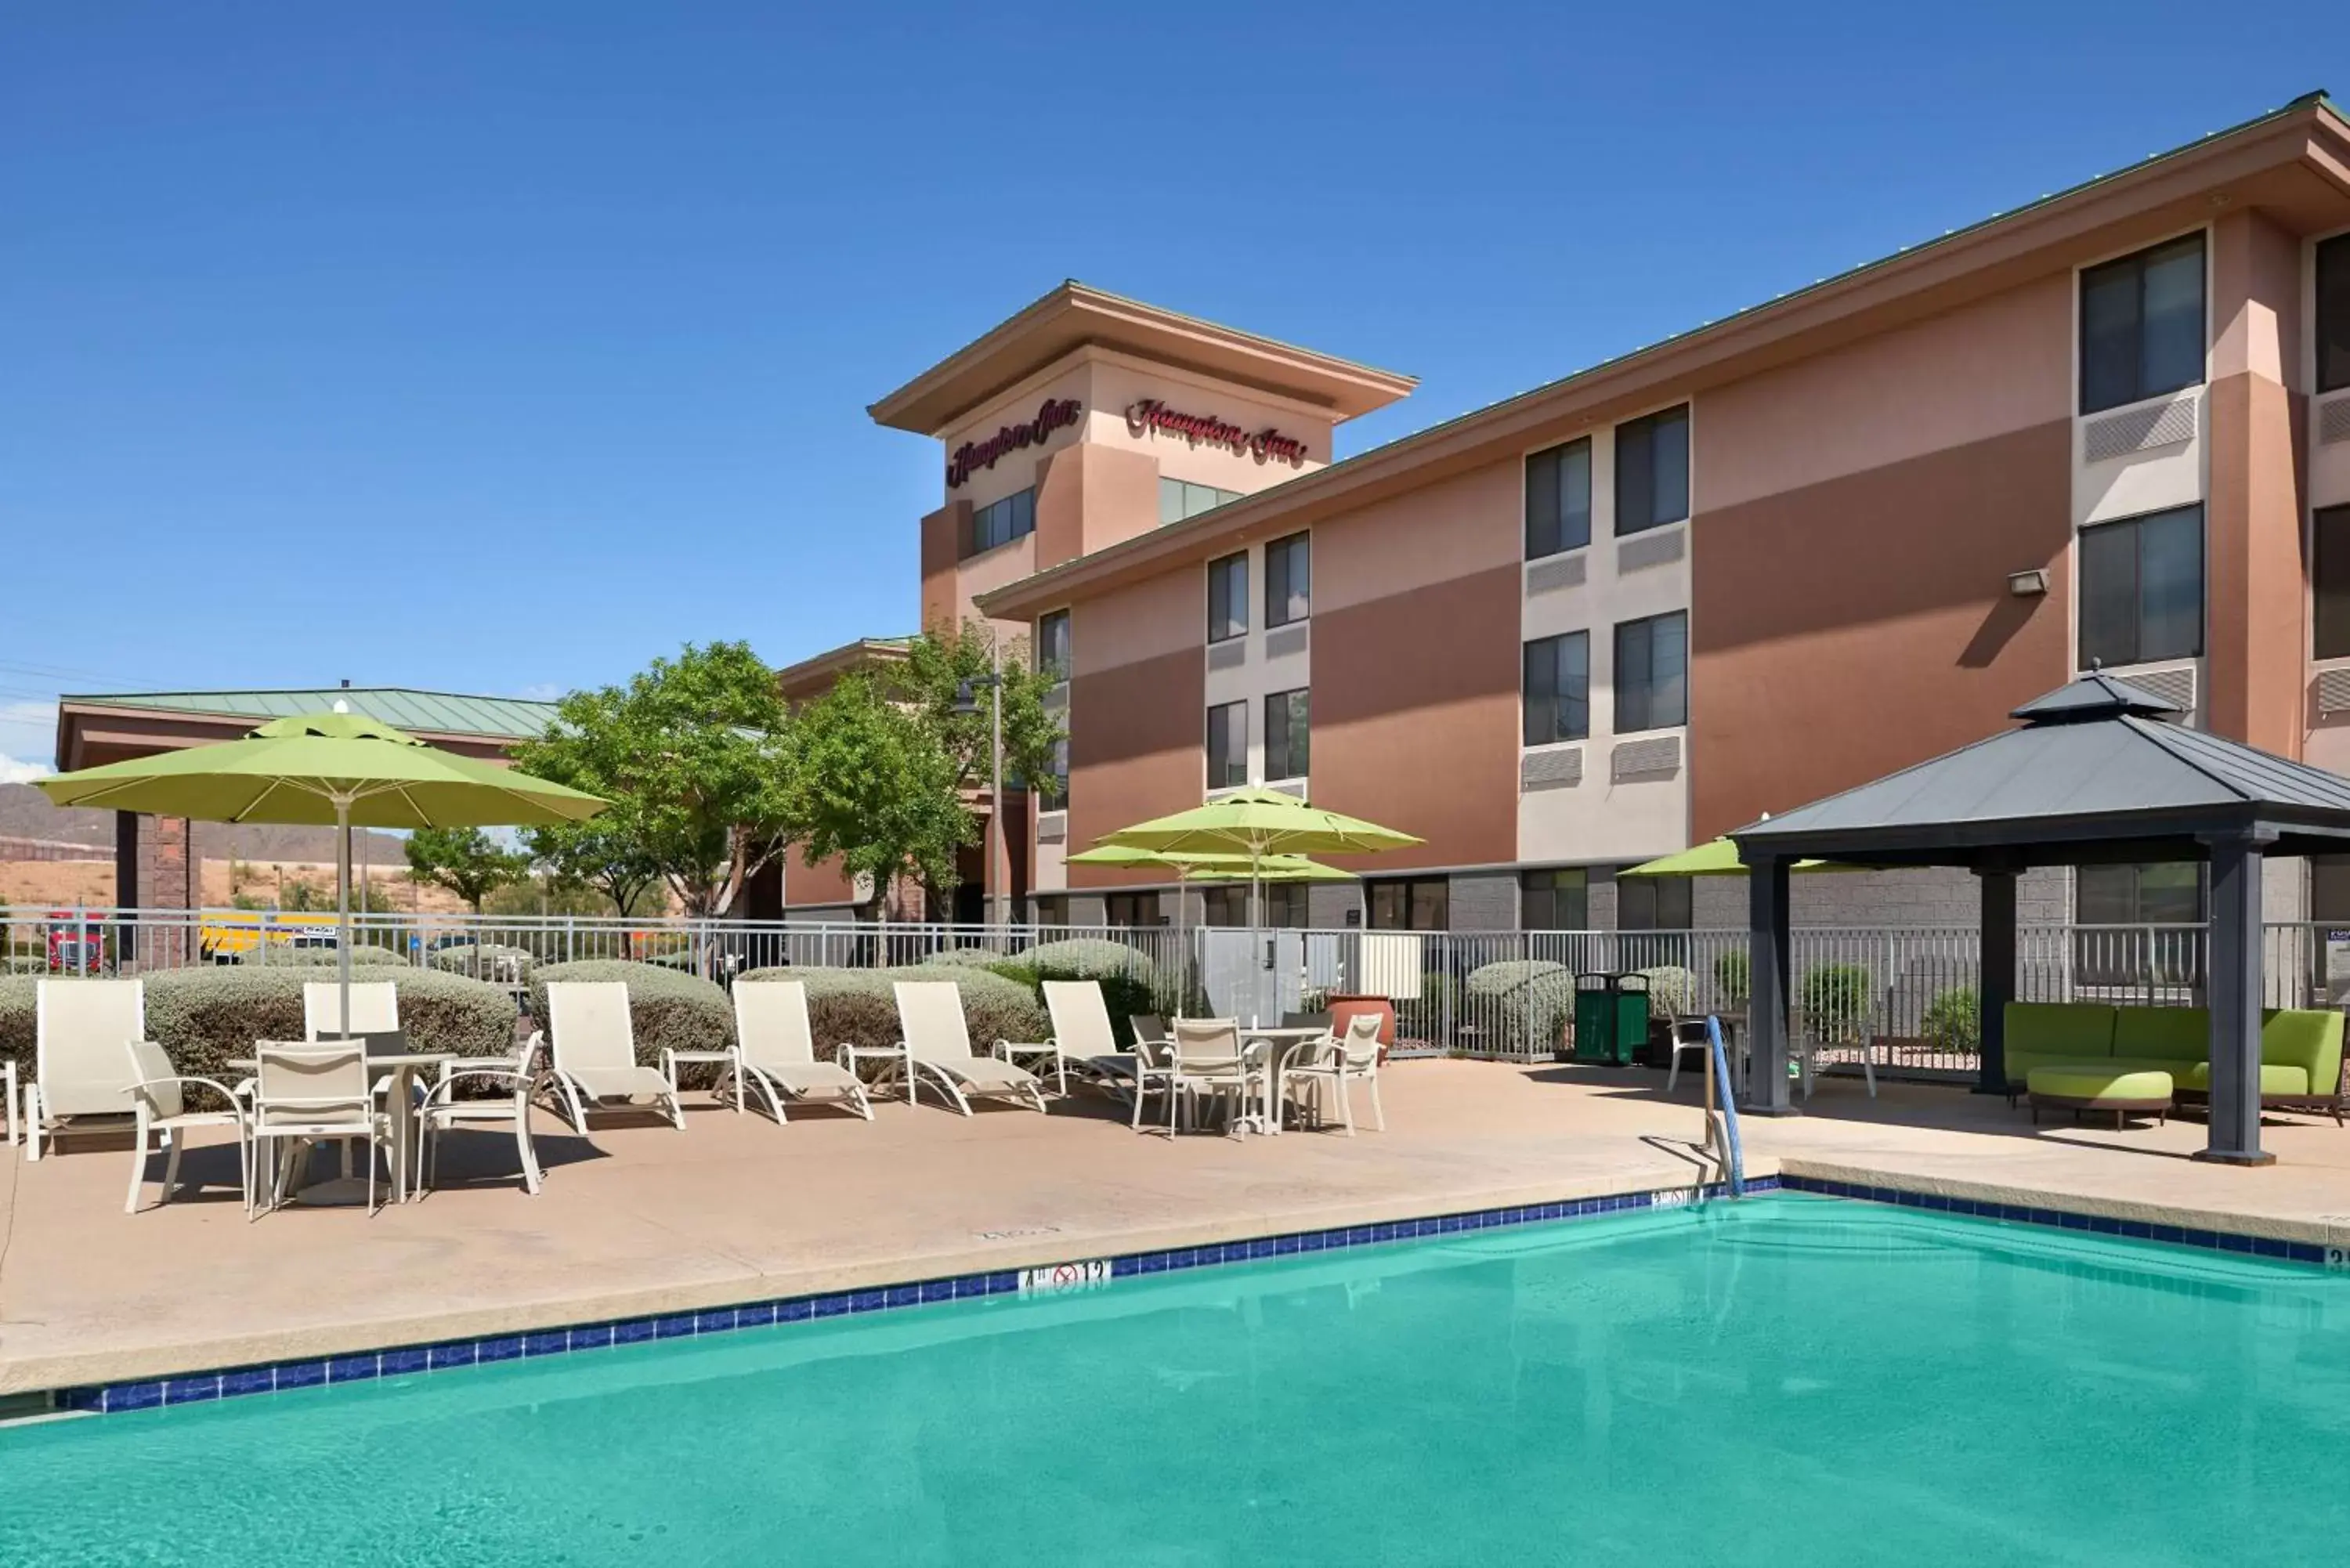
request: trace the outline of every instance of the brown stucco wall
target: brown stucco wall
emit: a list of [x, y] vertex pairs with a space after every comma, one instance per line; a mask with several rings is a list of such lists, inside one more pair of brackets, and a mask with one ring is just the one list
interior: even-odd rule
[[[1334, 863], [1381, 873], [1419, 866], [1503, 863], [1516, 858], [1520, 569], [1513, 563], [1326, 610], [1317, 603], [1313, 623], [1313, 752], [1309, 792], [1315, 804], [1414, 834], [1429, 842], [1414, 848], [1372, 857], [1333, 857]], [[1317, 571], [1324, 538], [1346, 538], [1344, 529], [1317, 530]]]
[[[2069, 677], [2071, 426], [2062, 420], [1699, 514], [1693, 523], [1690, 727], [1692, 840], [1699, 843], [1772, 812], [1782, 812], [1976, 740], [2003, 726], [2008, 711]], [[2006, 575], [2030, 566], [2051, 570], [2050, 593], [2035, 599], [2010, 596]]]
[[[1203, 792], [1204, 661], [1199, 649], [1179, 649], [1089, 672], [1081, 665], [1071, 682], [1072, 731], [1068, 845], [1073, 852], [1118, 829], [1148, 818], [1197, 806]], [[1073, 888], [1165, 881], [1166, 875], [1072, 866], [1067, 877]], [[1083, 621], [1094, 607], [1079, 607], [1073, 620], [1073, 638], [1085, 636]]]
[[2207, 718], [2213, 731], [2287, 756], [2300, 757], [2304, 736], [2306, 617], [2303, 519], [2306, 478], [2302, 398], [2287, 389], [2300, 380], [2301, 256], [2300, 238], [2252, 211], [2222, 215], [2212, 226], [2210, 283], [2213, 339], [2207, 511]]
[[925, 628], [957, 624], [960, 600], [957, 587], [957, 566], [970, 531], [972, 508], [967, 500], [951, 502], [921, 519], [920, 537], [920, 625]]

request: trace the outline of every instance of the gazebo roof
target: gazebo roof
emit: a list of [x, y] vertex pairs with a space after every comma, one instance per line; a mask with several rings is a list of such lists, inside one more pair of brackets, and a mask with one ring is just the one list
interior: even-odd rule
[[1890, 865], [2008, 863], [2043, 864], [2202, 858], [2201, 834], [2258, 828], [2278, 836], [2271, 854], [2324, 853], [2350, 846], [2350, 779], [2178, 723], [2182, 711], [2161, 697], [2100, 672], [2094, 672], [2013, 711], [2021, 726], [1731, 834], [1743, 856], [1819, 857]]

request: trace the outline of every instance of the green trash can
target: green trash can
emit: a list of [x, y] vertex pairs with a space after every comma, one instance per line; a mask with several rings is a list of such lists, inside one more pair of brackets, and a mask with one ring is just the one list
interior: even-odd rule
[[1574, 1061], [1582, 1064], [1628, 1065], [1646, 1043], [1648, 1021], [1648, 977], [1636, 973], [1596, 973], [1577, 976], [1575, 1013]]

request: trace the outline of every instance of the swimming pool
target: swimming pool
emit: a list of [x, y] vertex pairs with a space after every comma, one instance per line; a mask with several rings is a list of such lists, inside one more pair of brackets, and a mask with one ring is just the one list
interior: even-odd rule
[[2209, 1563], [2252, 1541], [2264, 1563], [2330, 1561], [2350, 1521], [2350, 1280], [2300, 1265], [1783, 1193], [1742, 1202], [1520, 1228], [1127, 1281], [1074, 1294], [960, 1303], [208, 1405], [0, 1428], [0, 1561], [33, 1563], [271, 1562], [442, 1563]]

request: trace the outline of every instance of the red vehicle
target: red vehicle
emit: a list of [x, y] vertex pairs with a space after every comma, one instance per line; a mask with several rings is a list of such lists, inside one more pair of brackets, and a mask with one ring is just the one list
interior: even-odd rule
[[46, 929], [47, 967], [52, 973], [100, 974], [107, 969], [107, 934], [101, 922], [86, 917], [78, 922], [72, 910], [50, 910]]

